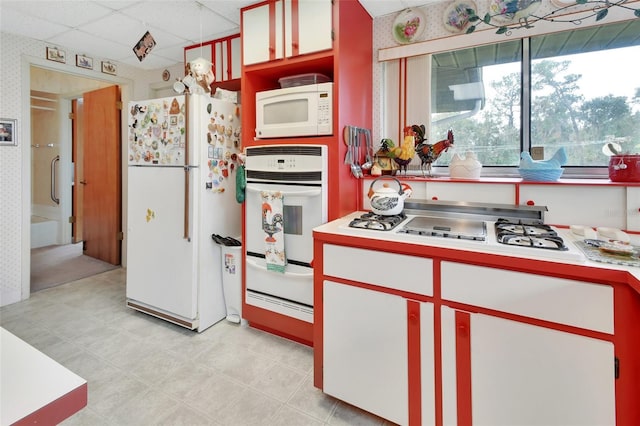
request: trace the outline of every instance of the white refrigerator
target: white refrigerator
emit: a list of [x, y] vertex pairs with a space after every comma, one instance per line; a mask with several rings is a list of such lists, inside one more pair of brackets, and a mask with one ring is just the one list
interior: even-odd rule
[[236, 237], [241, 234], [241, 208], [235, 197], [235, 177], [238, 167], [238, 154], [240, 150], [240, 110], [238, 105], [203, 95], [182, 95], [173, 97], [134, 102], [129, 103], [128, 171], [126, 302], [129, 307], [200, 332], [224, 318], [226, 314], [222, 283], [221, 247], [212, 238], [212, 234]]

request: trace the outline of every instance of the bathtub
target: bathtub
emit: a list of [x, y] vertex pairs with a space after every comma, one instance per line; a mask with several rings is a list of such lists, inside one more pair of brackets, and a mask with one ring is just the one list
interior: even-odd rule
[[32, 215], [31, 218], [31, 249], [58, 244], [58, 225], [57, 221], [45, 217]]

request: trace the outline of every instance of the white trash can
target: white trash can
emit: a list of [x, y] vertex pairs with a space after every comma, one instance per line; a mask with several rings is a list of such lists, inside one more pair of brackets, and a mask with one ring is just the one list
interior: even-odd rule
[[241, 323], [242, 317], [242, 273], [241, 264], [242, 246], [226, 246], [221, 246], [222, 268], [222, 282], [227, 314], [226, 319], [231, 322], [236, 323]]

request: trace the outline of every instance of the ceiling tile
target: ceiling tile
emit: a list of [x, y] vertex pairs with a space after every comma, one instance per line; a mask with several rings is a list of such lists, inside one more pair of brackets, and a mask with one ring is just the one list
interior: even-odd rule
[[69, 30], [68, 27], [52, 22], [24, 14], [11, 8], [2, 7], [2, 13], [0, 13], [0, 29], [4, 32], [20, 35], [34, 39], [46, 41], [51, 37]]
[[[127, 47], [115, 42], [84, 32], [77, 30], [73, 30], [51, 38], [51, 41], [57, 45], [65, 46], [79, 53], [92, 57], [116, 60], [124, 55], [127, 51]], [[131, 47], [129, 51], [132, 56], [134, 55]]]
[[152, 7], [150, 7], [150, 2], [144, 2], [126, 9], [121, 12], [132, 18], [138, 19], [147, 25], [157, 28], [170, 34], [174, 34], [186, 39], [197, 41], [206, 33], [226, 31], [234, 28], [234, 24], [230, 23], [225, 19], [222, 19], [207, 8], [199, 6], [197, 2], [154, 2]]
[[2, 2], [4, 10], [5, 4], [13, 9], [29, 15], [73, 28], [83, 24], [97, 20], [107, 14], [111, 13], [111, 10], [103, 7], [95, 2], [87, 1], [38, 1], [28, 0], [26, 1], [16, 1]]

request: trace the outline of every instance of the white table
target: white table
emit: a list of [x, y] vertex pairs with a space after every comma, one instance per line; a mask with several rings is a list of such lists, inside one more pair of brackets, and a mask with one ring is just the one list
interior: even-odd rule
[[0, 327], [0, 425], [27, 424], [58, 424], [87, 405], [87, 382], [52, 359], [4, 329]]

